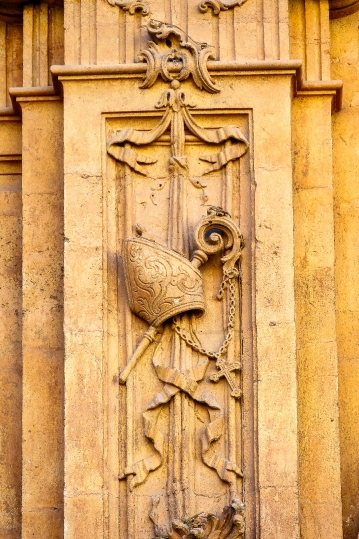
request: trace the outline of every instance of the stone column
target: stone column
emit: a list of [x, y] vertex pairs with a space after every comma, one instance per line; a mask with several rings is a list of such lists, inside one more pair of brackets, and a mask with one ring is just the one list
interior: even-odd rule
[[0, 116], [0, 261], [0, 318], [1, 322], [0, 343], [1, 367], [0, 392], [1, 425], [0, 430], [0, 537], [4, 539], [19, 539], [21, 532], [21, 392], [22, 359], [21, 348], [21, 312], [22, 308], [21, 287], [21, 239], [22, 233], [21, 210], [21, 128], [20, 119], [15, 116]]
[[340, 467], [338, 412], [338, 374], [335, 312], [333, 183], [332, 168], [331, 115], [331, 96], [313, 96], [309, 98], [297, 98], [293, 105], [293, 128], [294, 200], [296, 319], [297, 333], [298, 389], [300, 503], [301, 511], [301, 532], [303, 538], [325, 537], [329, 539], [338, 539], [342, 538], [341, 517]]
[[63, 537], [63, 314], [63, 139], [63, 106], [57, 97], [28, 97], [18, 98], [22, 109], [23, 129], [23, 198], [23, 333], [22, 337], [23, 355], [23, 411], [22, 422], [23, 438], [23, 490], [22, 503], [23, 539], [42, 537], [49, 539], [59, 539]]
[[357, 291], [359, 270], [359, 209], [358, 205], [359, 193], [358, 173], [359, 161], [358, 148], [359, 94], [357, 33], [359, 22], [359, 13], [331, 21], [332, 59], [332, 72], [335, 77], [342, 78], [344, 83], [343, 108], [333, 119], [333, 156], [335, 215], [336, 281], [337, 300], [336, 305], [339, 372], [341, 467], [343, 511], [343, 527], [345, 539], [357, 539], [359, 527], [359, 454], [357, 450], [359, 443], [358, 419], [359, 415], [359, 397], [358, 393], [359, 381], [359, 295]]

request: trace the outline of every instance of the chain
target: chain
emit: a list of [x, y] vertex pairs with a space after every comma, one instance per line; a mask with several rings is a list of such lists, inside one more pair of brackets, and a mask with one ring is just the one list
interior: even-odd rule
[[223, 299], [225, 289], [229, 287], [229, 310], [227, 330], [226, 336], [218, 352], [214, 352], [204, 349], [201, 345], [196, 343], [183, 329], [180, 325], [176, 317], [173, 318], [172, 327], [182, 340], [184, 340], [193, 350], [213, 359], [217, 359], [217, 367], [224, 363], [224, 358], [230, 343], [233, 338], [236, 307], [235, 280], [239, 277], [239, 272], [237, 268], [231, 268], [229, 271], [225, 271], [219, 292], [217, 296], [219, 300]]

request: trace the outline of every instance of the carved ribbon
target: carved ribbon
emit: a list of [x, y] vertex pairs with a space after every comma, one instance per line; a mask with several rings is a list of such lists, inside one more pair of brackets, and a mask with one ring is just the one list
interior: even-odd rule
[[172, 332], [170, 327], [166, 327], [153, 356], [153, 362], [158, 378], [165, 383], [162, 391], [157, 394], [144, 413], [145, 434], [152, 442], [157, 453], [138, 462], [126, 468], [120, 479], [124, 478], [129, 475], [134, 475], [130, 483], [130, 490], [145, 481], [150, 472], [156, 470], [162, 464], [165, 450], [165, 442], [163, 434], [157, 426], [158, 419], [161, 411], [159, 407], [169, 402], [179, 391], [183, 391], [196, 402], [206, 404], [209, 408], [210, 421], [203, 432], [201, 441], [203, 462], [210, 468], [215, 469], [220, 478], [225, 481], [231, 483], [233, 474], [242, 477], [242, 472], [236, 464], [229, 461], [220, 454], [214, 450], [213, 444], [222, 436], [224, 427], [224, 413], [213, 395], [209, 392], [200, 388], [197, 382], [201, 381], [204, 377], [209, 361], [206, 359], [191, 369], [183, 373], [174, 368], [165, 367], [162, 363], [163, 358], [168, 356], [168, 350], [171, 345], [171, 340], [178, 338]]
[[248, 151], [249, 144], [239, 128], [234, 126], [225, 126], [218, 129], [208, 129], [200, 127], [193, 118], [188, 109], [189, 105], [185, 105], [185, 96], [183, 90], [177, 90], [172, 89], [165, 91], [158, 106], [167, 108], [162, 118], [154, 129], [147, 131], [141, 131], [130, 128], [124, 129], [120, 131], [108, 142], [107, 152], [117, 160], [124, 163], [141, 174], [147, 176], [147, 172], [140, 164], [150, 164], [156, 162], [154, 159], [142, 156], [130, 148], [126, 148], [119, 146], [127, 142], [142, 146], [150, 144], [159, 138], [167, 129], [170, 125], [175, 114], [181, 114], [184, 122], [190, 131], [201, 140], [210, 144], [219, 144], [231, 140], [236, 142], [228, 146], [221, 152], [200, 157], [201, 160], [213, 163], [209, 168], [205, 170], [204, 174], [220, 169], [225, 166], [228, 162], [238, 159]]

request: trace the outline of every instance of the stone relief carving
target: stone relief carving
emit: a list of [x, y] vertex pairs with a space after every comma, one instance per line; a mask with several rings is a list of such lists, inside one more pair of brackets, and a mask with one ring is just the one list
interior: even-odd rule
[[153, 500], [153, 505], [150, 517], [154, 524], [155, 532], [157, 536], [155, 539], [238, 539], [244, 535], [245, 529], [245, 504], [235, 497], [230, 506], [226, 506], [221, 513], [216, 512], [206, 513], [200, 513], [191, 518], [172, 521], [171, 530], [168, 534], [158, 524], [156, 508], [160, 499], [158, 497]]
[[[227, 363], [228, 342], [233, 338], [234, 317], [236, 306], [235, 297], [231, 289], [239, 275], [237, 265], [244, 243], [239, 230], [228, 214], [220, 208], [210, 207], [207, 216], [200, 220], [195, 232], [195, 241], [198, 248], [193, 255], [191, 263], [175, 251], [141, 237], [124, 240], [124, 260], [126, 284], [131, 310], [151, 325], [120, 376], [120, 382], [125, 383], [130, 373], [149, 345], [157, 331], [161, 333], [152, 360], [157, 376], [165, 385], [160, 393], [156, 395], [144, 413], [145, 434], [152, 442], [158, 454], [136, 463], [126, 469], [122, 477], [133, 475], [131, 489], [140, 484], [164, 462], [164, 434], [156, 427], [161, 407], [166, 404], [180, 391], [184, 392], [195, 401], [208, 407], [211, 420], [202, 437], [202, 458], [204, 463], [215, 470], [222, 480], [231, 482], [230, 473], [242, 475], [240, 468], [215, 451], [212, 446], [223, 433], [223, 411], [212, 394], [202, 390], [199, 382], [204, 378], [210, 359], [216, 359], [217, 372], [210, 378], [213, 382], [224, 376], [231, 387], [233, 397], [239, 398], [242, 392], [231, 377], [231, 372], [240, 368], [240, 362]], [[223, 298], [223, 291], [228, 286], [230, 290], [230, 299], [227, 336], [217, 353], [204, 349], [194, 331], [189, 314], [193, 311], [198, 314], [204, 313], [205, 308], [201, 275], [198, 268], [209, 256], [219, 252], [226, 253], [221, 259], [223, 266], [223, 281], [218, 296], [219, 301]], [[179, 352], [173, 345], [174, 341], [171, 329], [192, 349], [198, 352], [203, 357], [196, 367], [183, 370], [178, 366], [166, 366], [168, 356], [177, 356]], [[173, 323], [158, 329], [161, 325], [171, 319]]]
[[[225, 126], [219, 129], [205, 129], [199, 126], [191, 114], [189, 109], [193, 108], [197, 105], [189, 103], [184, 92], [181, 88], [179, 80], [172, 80], [171, 88], [163, 93], [160, 100], [156, 106], [159, 109], [165, 109], [165, 113], [156, 127], [148, 131], [140, 131], [132, 129], [125, 129], [117, 133], [109, 142], [107, 146], [108, 153], [117, 160], [126, 164], [140, 174], [147, 175], [144, 165], [156, 163], [156, 159], [142, 156], [131, 148], [125, 146], [127, 142], [139, 146], [149, 145], [154, 142], [171, 126], [173, 154], [170, 161], [170, 172], [179, 169], [187, 170], [187, 161], [184, 155], [185, 131], [185, 126], [202, 141], [215, 145], [228, 141], [230, 144], [223, 150], [215, 154], [200, 156], [201, 160], [211, 163], [210, 167], [205, 170], [203, 174], [218, 170], [225, 166], [229, 162], [239, 159], [248, 150], [249, 144], [240, 130], [234, 126]], [[191, 183], [196, 187], [203, 187], [197, 181]]]
[[[239, 276], [239, 271], [236, 266], [244, 246], [244, 242], [239, 230], [228, 214], [224, 216], [216, 215], [217, 208], [209, 207], [207, 216], [200, 221], [195, 234], [195, 240], [199, 249], [194, 252], [191, 263], [175, 251], [141, 237], [126, 239], [124, 243], [124, 263], [126, 286], [131, 310], [138, 316], [144, 319], [150, 326], [120, 377], [120, 382], [125, 383], [129, 374], [153, 339], [149, 339], [149, 335], [154, 337], [163, 323], [173, 317], [172, 328], [188, 346], [203, 355], [216, 360], [217, 372], [210, 377], [216, 383], [221, 377], [225, 377], [231, 387], [233, 397], [240, 398], [241, 392], [232, 379], [230, 373], [241, 368], [239, 362], [228, 364], [225, 358], [229, 342], [233, 337], [233, 329], [236, 306], [235, 296], [233, 292], [234, 282]], [[217, 300], [222, 300], [225, 288], [229, 287], [229, 314], [227, 334], [218, 352], [207, 351], [198, 341], [184, 331], [177, 316], [194, 310], [200, 316], [205, 310], [202, 280], [198, 267], [208, 260], [208, 255], [224, 252], [228, 253], [221, 258], [223, 265], [223, 279]]]
[[219, 90], [211, 79], [206, 68], [207, 59], [214, 59], [214, 48], [206, 43], [199, 43], [193, 40], [183, 31], [176, 26], [151, 19], [147, 25], [147, 29], [148, 33], [153, 40], [148, 42], [146, 50], [139, 52], [138, 61], [146, 61], [148, 65], [148, 69], [146, 77], [140, 86], [142, 88], [148, 88], [152, 86], [160, 75], [167, 82], [174, 80], [182, 81], [188, 78], [191, 74], [196, 85], [200, 88], [212, 93], [218, 92]]
[[[210, 205], [205, 217], [201, 218], [190, 237], [188, 233], [188, 210], [184, 195], [187, 183], [198, 189], [205, 188], [201, 176], [221, 170], [241, 158], [248, 150], [249, 144], [239, 127], [226, 125], [219, 128], [204, 128], [197, 123], [191, 111], [195, 108], [180, 85], [191, 74], [196, 85], [210, 93], [217, 91], [205, 70], [205, 63], [212, 50], [205, 44], [195, 44], [178, 28], [150, 19], [147, 28], [154, 40], [141, 55], [150, 67], [142, 87], [152, 87], [159, 75], [171, 85], [161, 96], [156, 108], [163, 111], [162, 117], [152, 129], [140, 130], [129, 127], [118, 131], [107, 143], [107, 153], [128, 170], [146, 177], [152, 177], [148, 171], [157, 161], [157, 156], [142, 154], [137, 148], [148, 148], [170, 131], [170, 155], [168, 163], [168, 178], [161, 179], [159, 190], [169, 181], [168, 232], [167, 246], [157, 242], [137, 226], [137, 237], [125, 237], [122, 257], [130, 310], [150, 325], [120, 374], [120, 384], [127, 384], [130, 376], [146, 352], [150, 350], [155, 375], [162, 386], [142, 412], [145, 438], [151, 442], [147, 455], [128, 463], [118, 478], [128, 480], [130, 493], [146, 482], [150, 474], [160, 469], [165, 461], [173, 468], [172, 475], [182, 466], [182, 458], [178, 451], [169, 464], [167, 450], [173, 442], [184, 448], [178, 437], [190, 406], [201, 405], [209, 417], [199, 435], [200, 458], [205, 466], [215, 471], [220, 480], [230, 485], [231, 494], [235, 494], [237, 477], [243, 477], [240, 465], [219, 449], [218, 441], [225, 435], [226, 407], [203, 384], [211, 360], [215, 361], [215, 371], [207, 378], [212, 382], [227, 381], [234, 401], [240, 399], [242, 392], [234, 374], [241, 369], [240, 357], [234, 359], [229, 351], [234, 335], [235, 321], [239, 311], [241, 274], [239, 264], [244, 242], [239, 227], [224, 208]], [[197, 537], [202, 539], [235, 538], [244, 533], [244, 505], [227, 507], [222, 514], [202, 514], [185, 521], [176, 520], [182, 513], [181, 498], [186, 487], [178, 483], [176, 478], [168, 495], [172, 527], [169, 533], [167, 524], [155, 523], [158, 502], [154, 503], [150, 516], [160, 536], [175, 539]], [[215, 254], [220, 254], [223, 274], [217, 297], [218, 302], [226, 299], [225, 310], [227, 321], [222, 343], [217, 350], [209, 350], [203, 346], [195, 328], [194, 320], [205, 312], [204, 285], [200, 268]], [[218, 148], [215, 152], [200, 156], [199, 160], [210, 164], [199, 177], [191, 178], [186, 150], [186, 135], [189, 131], [196, 140]], [[160, 418], [164, 409], [169, 416], [170, 432], [162, 430]]]
[[[199, 5], [199, 10], [203, 13], [207, 12], [209, 9], [213, 9], [213, 14], [218, 15], [222, 11], [226, 11], [235, 7], [239, 7], [244, 4], [248, 0], [234, 0], [227, 2], [223, 2], [220, 0], [203, 0]], [[134, 15], [135, 11], [141, 11], [143, 16], [150, 16], [151, 14], [150, 8], [148, 3], [141, 0], [107, 0], [112, 5], [118, 5], [122, 9], [129, 12], [132, 15]]]
[[136, 11], [141, 11], [143, 16], [147, 16], [151, 14], [149, 4], [142, 0], [108, 0], [109, 3], [114, 6], [116, 5], [125, 11], [128, 11], [132, 15], [134, 15]]
[[227, 2], [223, 2], [220, 0], [203, 0], [199, 6], [200, 11], [203, 13], [207, 12], [210, 9], [212, 9], [214, 15], [218, 15], [222, 11], [226, 11], [235, 7], [239, 7], [244, 4], [247, 0], [236, 0]]

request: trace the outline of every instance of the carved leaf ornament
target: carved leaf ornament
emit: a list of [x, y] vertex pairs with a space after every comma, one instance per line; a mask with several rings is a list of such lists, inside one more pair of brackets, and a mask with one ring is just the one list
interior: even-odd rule
[[233, 499], [231, 505], [224, 508], [222, 512], [212, 512], [208, 513], [202, 512], [190, 518], [177, 519], [172, 522], [170, 531], [168, 533], [167, 529], [159, 524], [158, 506], [160, 499], [159, 495], [152, 498], [152, 509], [149, 516], [154, 525], [156, 535], [155, 539], [238, 539], [243, 536], [245, 529], [245, 504], [237, 498]]
[[147, 75], [140, 86], [142, 88], [148, 88], [152, 86], [160, 75], [166, 83], [175, 80], [182, 81], [188, 78], [191, 73], [195, 84], [200, 88], [212, 93], [220, 92], [209, 76], [206, 65], [208, 59], [214, 59], [214, 48], [205, 43], [199, 43], [191, 39], [186, 33], [176, 26], [151, 19], [147, 25], [147, 32], [153, 40], [148, 42], [148, 49], [141, 52], [138, 57], [138, 61], [146, 61], [148, 65]]
[[202, 280], [200, 272], [183, 256], [156, 243], [142, 238], [132, 238], [125, 240], [124, 250], [124, 257], [127, 287], [131, 310], [151, 325], [157, 327], [170, 318], [183, 312], [194, 310], [198, 313], [205, 310]]
[[[220, 0], [203, 0], [199, 5], [199, 10], [203, 13], [207, 12], [210, 9], [212, 9], [214, 15], [218, 15], [221, 11], [225, 11], [229, 9], [233, 9], [235, 7], [239, 7], [244, 4], [247, 0], [233, 0], [229, 2], [223, 2]], [[143, 16], [147, 16], [151, 14], [150, 8], [148, 4], [142, 0], [107, 0], [112, 5], [117, 5], [125, 11], [127, 11], [133, 16], [136, 10], [142, 11]]]
[[245, 504], [236, 498], [234, 498], [230, 506], [226, 506], [221, 513], [201, 513], [190, 519], [177, 520], [172, 522], [172, 530], [168, 535], [168, 539], [238, 539], [243, 536], [245, 529]]
[[128, 11], [132, 15], [134, 15], [136, 11], [141, 11], [143, 16], [151, 15], [150, 8], [147, 2], [145, 2], [142, 0], [108, 0], [109, 3], [114, 6], [116, 5], [125, 11]]

